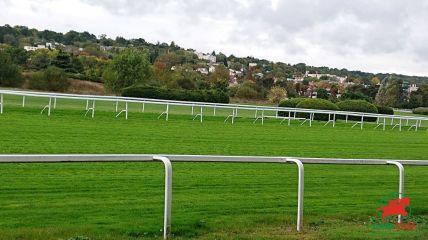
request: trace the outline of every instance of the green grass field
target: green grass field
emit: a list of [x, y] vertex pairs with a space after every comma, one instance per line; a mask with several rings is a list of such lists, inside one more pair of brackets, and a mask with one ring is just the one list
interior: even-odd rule
[[[28, 97], [25, 109], [19, 106], [21, 100], [15, 97], [5, 96], [5, 113], [0, 116], [0, 150], [1, 154], [16, 153], [149, 153], [327, 157], [403, 159], [428, 159], [428, 133], [424, 128], [419, 131], [374, 130], [374, 124], [367, 124], [363, 130], [351, 127], [352, 123], [338, 122], [335, 128], [317, 122], [311, 127], [294, 122], [291, 126], [280, 125], [278, 120], [268, 119], [263, 126], [247, 118], [239, 118], [234, 125], [222, 122], [229, 111], [217, 110], [218, 117], [206, 116], [203, 123], [192, 121], [189, 108], [173, 108], [168, 122], [156, 119], [164, 107], [146, 106], [146, 113], [141, 113], [141, 106], [131, 105], [129, 119], [115, 118], [114, 103], [98, 103], [94, 119], [83, 117], [85, 102], [59, 100], [51, 116], [41, 115], [40, 110], [47, 101]], [[197, 163], [174, 163], [172, 228], [175, 239], [415, 239], [428, 239], [428, 225], [421, 222], [415, 231], [405, 231], [374, 229], [369, 222], [384, 195], [397, 191], [398, 172], [394, 166], [357, 166], [305, 165], [305, 196], [304, 231], [300, 233], [295, 230], [297, 197], [297, 168], [292, 165], [267, 164]], [[163, 166], [159, 163], [72, 163], [68, 164], [0, 164], [0, 239], [80, 239], [140, 239], [161, 239], [163, 219]], [[406, 167], [405, 191], [410, 198], [414, 215], [428, 219], [428, 167]], [[240, 116], [255, 116], [250, 112], [239, 112]]]

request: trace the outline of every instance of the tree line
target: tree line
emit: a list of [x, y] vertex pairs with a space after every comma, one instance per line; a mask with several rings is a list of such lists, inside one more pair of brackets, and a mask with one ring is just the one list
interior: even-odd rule
[[[103, 83], [108, 91], [120, 94], [124, 88], [132, 86], [146, 86], [165, 89], [176, 89], [181, 91], [212, 90], [225, 92], [232, 97], [256, 100], [270, 99], [275, 104], [288, 97], [314, 97], [336, 101], [347, 99], [360, 99], [386, 106], [413, 108], [421, 106], [428, 106], [428, 77], [422, 77], [380, 73], [376, 74], [335, 68], [310, 66], [303, 63], [291, 64], [250, 57], [238, 57], [212, 51], [211, 55], [216, 57], [215, 63], [198, 58], [193, 49], [184, 49], [173, 43], [149, 43], [142, 38], [130, 39], [119, 37], [112, 39], [104, 35], [96, 36], [88, 32], [70, 31], [66, 33], [60, 33], [48, 30], [41, 31], [23, 26], [0, 25], [0, 85], [7, 87], [25, 87], [55, 91], [67, 91], [69, 84], [68, 79], [78, 79]], [[405, 85], [416, 83], [420, 86], [417, 91], [410, 94], [406, 93]], [[49, 47], [32, 51], [23, 50], [24, 46], [46, 45], [50, 43]], [[346, 84], [337, 83], [331, 76], [346, 77]], [[308, 77], [308, 73], [326, 74], [320, 78]], [[230, 71], [235, 73], [236, 81], [232, 85]], [[199, 69], [211, 69], [205, 73]], [[293, 81], [297, 78], [303, 78], [303, 81]]]

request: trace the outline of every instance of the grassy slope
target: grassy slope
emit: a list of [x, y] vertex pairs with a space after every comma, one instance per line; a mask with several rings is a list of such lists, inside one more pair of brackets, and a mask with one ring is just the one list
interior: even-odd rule
[[[191, 120], [190, 116], [172, 115], [169, 122], [158, 120], [155, 113], [137, 113], [137, 106], [132, 106], [129, 121], [115, 117], [113, 112], [97, 111], [95, 119], [83, 118], [81, 106], [70, 102], [58, 102], [58, 107], [50, 118], [39, 114], [40, 100], [27, 101], [27, 109], [18, 107], [18, 99], [7, 98], [6, 113], [0, 116], [0, 153], [168, 153], [295, 156], [368, 158], [427, 159], [427, 132], [387, 131], [373, 130], [371, 125], [362, 130], [350, 128], [350, 124], [339, 123], [336, 128], [324, 127], [319, 122], [312, 127], [294, 125], [289, 127], [272, 120], [266, 121], [264, 126], [252, 123], [250, 119], [241, 119], [234, 125], [222, 123], [224, 118], [208, 117], [202, 124]], [[376, 166], [341, 166], [307, 165], [305, 169], [305, 232], [295, 233], [296, 189], [296, 169], [293, 165], [249, 164], [219, 164], [175, 163], [174, 167], [173, 214], [173, 232], [177, 238], [232, 239], [337, 238], [423, 238], [428, 236], [428, 228], [422, 224], [416, 232], [401, 232], [371, 229], [367, 223], [379, 205], [379, 199], [397, 188], [397, 171], [394, 167]], [[0, 239], [65, 239], [81, 235], [97, 239], [130, 239], [159, 236], [162, 225], [163, 169], [159, 163], [116, 163], [108, 164], [93, 163], [89, 164], [1, 164], [0, 181]], [[410, 196], [415, 215], [428, 216], [428, 197], [427, 190], [428, 168], [406, 167], [406, 192]], [[99, 104], [97, 110], [112, 110], [112, 104]], [[187, 113], [189, 109], [176, 109], [177, 113]], [[151, 112], [161, 111], [160, 107], [152, 107]]]

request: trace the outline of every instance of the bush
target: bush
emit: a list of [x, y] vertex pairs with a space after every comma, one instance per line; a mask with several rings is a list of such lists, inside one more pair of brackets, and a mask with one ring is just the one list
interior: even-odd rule
[[[364, 100], [347, 100], [339, 102], [338, 101], [337, 105], [341, 111], [357, 112], [372, 113], [378, 113], [378, 110], [376, 106]], [[349, 116], [347, 120], [352, 120], [359, 121], [362, 119], [359, 117], [353, 116]], [[376, 118], [364, 118], [365, 121], [376, 121]], [[344, 116], [339, 116], [339, 118], [343, 119], [346, 117]]]
[[21, 73], [21, 69], [17, 64], [13, 63], [12, 58], [7, 54], [0, 51], [0, 86], [13, 87], [18, 87], [22, 84], [23, 80], [22, 74]]
[[394, 115], [394, 111], [393, 108], [385, 106], [376, 106], [378, 110], [378, 113], [381, 114]]
[[244, 85], [243, 85], [239, 87], [235, 95], [235, 97], [246, 99], [258, 99], [259, 97], [259, 93], [254, 89], [248, 86]]
[[[292, 98], [281, 102], [278, 106], [278, 107], [291, 108], [296, 108], [297, 104], [306, 99], [307, 98]], [[279, 111], [278, 114], [280, 116], [288, 116], [288, 112], [286, 111]]]
[[225, 103], [229, 103], [229, 96], [226, 92], [222, 91], [210, 90], [188, 90], [172, 89], [168, 89], [146, 86], [132, 86], [127, 88], [123, 89], [122, 96], [129, 97], [145, 98], [162, 99], [172, 100], [189, 101], [202, 102]]
[[29, 88], [34, 89], [52, 91], [56, 91], [65, 92], [68, 88], [70, 85], [70, 83], [65, 73], [62, 69], [56, 67], [50, 66], [52, 67], [49, 67], [44, 71], [37, 72], [33, 74], [30, 80], [29, 84]]
[[235, 86], [231, 86], [228, 88], [229, 96], [231, 97], [235, 97], [236, 94], [239, 88], [239, 86], [237, 85], [233, 85]]
[[413, 113], [416, 114], [428, 115], [428, 108], [426, 107], [419, 107], [414, 109], [413, 108]]
[[[300, 102], [295, 106], [298, 108], [310, 109], [329, 110], [334, 110], [336, 111], [340, 109], [333, 103], [327, 100], [321, 99], [313, 99], [309, 98], [311, 99], [306, 99]], [[320, 120], [328, 120], [328, 114], [315, 114], [313, 119]], [[297, 117], [302, 117], [309, 118], [309, 114], [307, 113], [298, 113]]]

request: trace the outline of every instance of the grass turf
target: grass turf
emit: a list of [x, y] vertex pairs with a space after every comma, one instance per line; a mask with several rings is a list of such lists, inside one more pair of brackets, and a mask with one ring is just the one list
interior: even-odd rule
[[[140, 113], [137, 105], [132, 107], [129, 120], [114, 117], [112, 103], [99, 106], [94, 119], [82, 118], [84, 103], [58, 102], [58, 107], [49, 118], [39, 113], [42, 102], [28, 100], [26, 108], [18, 107], [19, 99], [8, 98], [4, 114], [0, 116], [0, 153], [156, 153], [189, 154], [256, 155], [320, 157], [415, 159], [427, 159], [427, 133], [424, 129], [418, 132], [373, 130], [373, 124], [366, 125], [364, 130], [349, 128], [353, 124], [338, 123], [335, 129], [317, 122], [311, 128], [294, 122], [292, 126], [279, 125], [279, 121], [267, 120], [264, 125], [252, 123], [251, 119], [239, 118], [234, 125], [223, 123], [224, 117], [206, 117], [203, 123], [192, 121], [189, 115], [171, 115], [170, 121], [156, 120], [160, 107], [147, 108], [148, 113]], [[317, 239], [360, 239], [375, 238], [422, 239], [428, 236], [427, 224], [420, 224], [416, 231], [374, 230], [368, 222], [375, 214], [381, 197], [397, 190], [398, 173], [394, 166], [351, 166], [305, 165], [305, 197], [304, 230], [301, 234], [295, 231], [297, 169], [294, 165], [249, 164], [175, 163], [173, 183], [173, 233], [176, 239], [283, 239], [294, 238]], [[77, 163], [73, 164], [1, 164], [0, 181], [0, 239], [66, 239], [84, 236], [94, 239], [156, 239], [161, 237], [163, 202], [163, 169], [160, 163]], [[428, 213], [427, 201], [428, 170], [423, 167], [406, 167], [406, 193], [410, 196], [414, 215], [426, 217]], [[176, 113], [187, 113], [189, 109], [177, 109]]]

